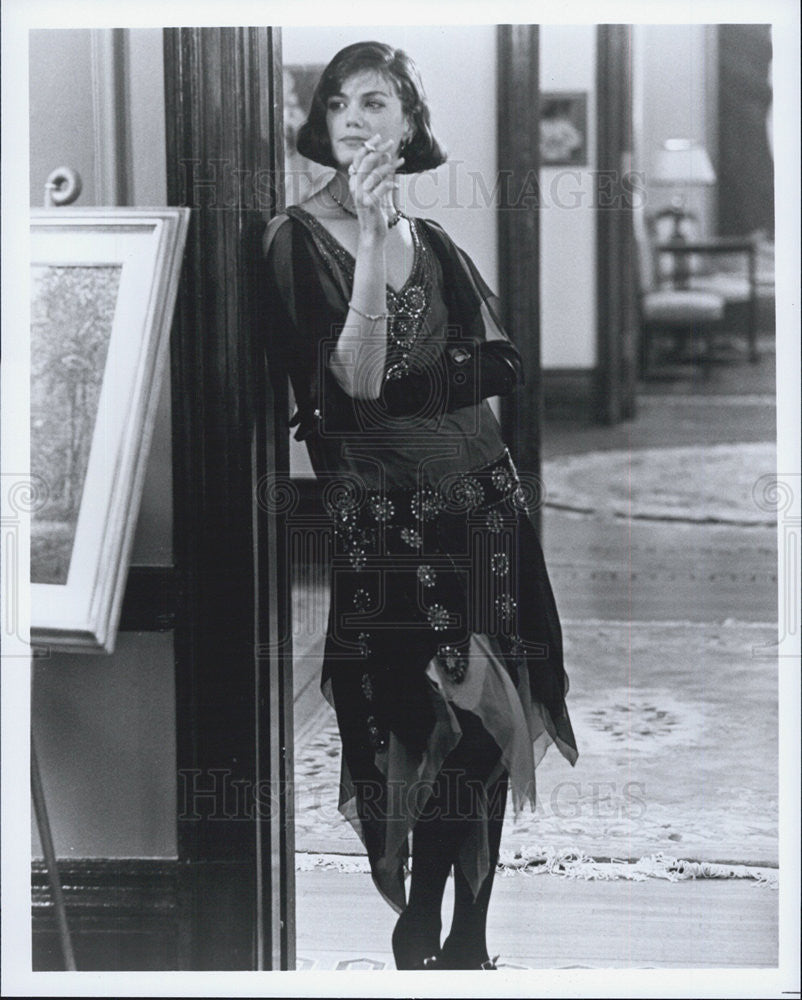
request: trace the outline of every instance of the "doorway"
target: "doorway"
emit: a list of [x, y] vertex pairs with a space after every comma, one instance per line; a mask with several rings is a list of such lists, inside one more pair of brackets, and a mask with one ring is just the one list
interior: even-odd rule
[[[538, 166], [538, 25], [418, 27], [283, 28], [282, 37], [285, 126], [285, 187], [287, 203], [297, 203], [327, 182], [332, 172], [298, 156], [294, 132], [305, 119], [315, 82], [331, 57], [345, 45], [372, 37], [405, 50], [418, 65], [432, 113], [433, 130], [449, 151], [449, 161], [435, 172], [402, 179], [399, 202], [410, 214], [435, 219], [472, 258], [505, 305], [504, 323], [523, 355], [528, 378], [514, 408], [501, 409], [502, 428], [521, 472], [535, 477], [539, 467], [540, 390], [538, 205], [519, 201]], [[320, 692], [319, 683], [328, 610], [329, 521], [304, 446], [290, 439], [290, 467], [293, 509], [288, 537], [293, 590], [292, 627], [295, 727], [297, 940], [298, 969], [393, 968], [389, 942], [395, 916], [371, 885], [365, 852], [353, 829], [338, 812], [339, 740], [334, 714]], [[358, 925], [350, 915], [359, 911]]]

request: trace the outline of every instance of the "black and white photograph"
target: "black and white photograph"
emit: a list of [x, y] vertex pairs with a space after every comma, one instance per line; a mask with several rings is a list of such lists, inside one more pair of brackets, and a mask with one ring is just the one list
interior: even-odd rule
[[380, 12], [359, 1], [343, 12], [316, 4], [11, 2], [3, 5], [2, 632], [3, 995], [798, 997], [800, 589], [799, 9], [786, 1], [567, 5], [507, 3], [474, 17], [445, 2]]
[[540, 154], [541, 166], [574, 165], [586, 165], [587, 97], [586, 93], [556, 92], [542, 92], [540, 96], [539, 104], [540, 124]]
[[158, 396], [169, 347], [169, 336], [190, 211], [187, 207], [149, 211], [127, 208], [60, 209], [31, 209], [31, 480], [40, 487], [31, 522], [31, 639], [40, 646], [113, 653], [119, 612], [128, 574], [129, 551], [135, 529]]

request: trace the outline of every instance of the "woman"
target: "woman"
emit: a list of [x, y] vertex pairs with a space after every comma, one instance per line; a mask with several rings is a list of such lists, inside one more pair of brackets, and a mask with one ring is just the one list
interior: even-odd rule
[[[270, 222], [265, 243], [270, 320], [269, 357], [274, 378], [289, 372], [298, 409], [290, 424], [306, 444], [333, 523], [335, 542], [322, 686], [337, 715], [343, 750], [340, 807], [366, 845], [375, 885], [400, 915], [392, 939], [397, 968], [492, 969], [484, 936], [509, 784], [516, 809], [535, 801], [534, 766], [552, 741], [573, 764], [578, 754], [566, 708], [560, 625], [540, 547], [526, 509], [526, 498], [487, 398], [511, 392], [523, 378], [519, 354], [499, 325], [494, 298], [470, 259], [437, 224], [400, 211], [395, 175], [433, 169], [446, 159], [436, 140], [417, 71], [403, 51], [368, 41], [342, 49], [323, 72], [297, 143], [300, 153], [337, 171], [321, 191]], [[441, 946], [440, 910], [447, 877], [454, 868], [455, 904], [450, 932]], [[408, 901], [404, 881], [410, 831], [412, 860]]]

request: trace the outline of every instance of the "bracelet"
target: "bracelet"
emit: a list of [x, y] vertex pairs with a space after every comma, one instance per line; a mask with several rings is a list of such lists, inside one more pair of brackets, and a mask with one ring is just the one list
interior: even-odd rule
[[363, 312], [354, 305], [353, 302], [348, 302], [349, 308], [359, 315], [361, 317], [373, 321], [386, 320], [390, 314], [386, 313], [372, 314]]

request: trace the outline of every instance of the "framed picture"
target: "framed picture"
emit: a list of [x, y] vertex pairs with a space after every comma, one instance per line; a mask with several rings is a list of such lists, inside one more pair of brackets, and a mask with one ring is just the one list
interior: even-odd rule
[[585, 92], [542, 92], [540, 99], [540, 146], [541, 166], [580, 165], [587, 165], [587, 96]]
[[81, 651], [113, 652], [161, 380], [167, 366], [169, 336], [190, 212], [188, 208], [137, 209], [133, 208], [60, 209], [31, 211], [31, 473], [41, 490], [41, 501], [31, 516], [31, 640], [34, 644]]

